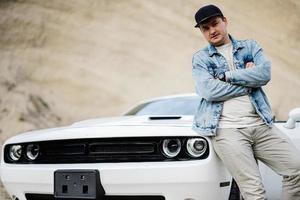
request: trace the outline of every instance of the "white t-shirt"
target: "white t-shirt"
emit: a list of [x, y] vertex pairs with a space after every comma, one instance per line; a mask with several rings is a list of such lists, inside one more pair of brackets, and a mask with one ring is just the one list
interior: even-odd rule
[[[219, 120], [218, 128], [241, 128], [259, 125], [264, 123], [260, 117], [256, 112], [254, 107], [252, 104], [248, 95], [243, 95], [245, 96], [236, 97], [225, 101], [223, 105], [223, 108], [222, 113]], [[224, 56], [228, 64], [230, 70], [236, 70], [233, 60], [233, 48], [231, 43], [216, 47], [216, 48], [221, 55]]]

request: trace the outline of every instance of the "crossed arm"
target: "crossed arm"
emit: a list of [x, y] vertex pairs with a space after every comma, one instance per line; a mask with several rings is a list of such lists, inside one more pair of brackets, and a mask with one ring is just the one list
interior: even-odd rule
[[216, 78], [211, 74], [207, 71], [207, 65], [203, 62], [201, 58], [197, 57], [193, 57], [193, 67], [192, 71], [193, 77], [196, 83], [196, 90], [197, 94], [208, 101], [224, 101], [228, 99], [249, 94], [252, 88], [258, 88], [268, 83], [271, 77], [271, 66], [270, 61], [268, 61], [263, 53], [262, 48], [255, 42], [252, 43], [251, 49], [253, 60], [253, 62], [246, 63], [245, 69], [240, 69], [226, 72], [226, 81], [222, 81]]
[[250, 90], [247, 87], [235, 85], [225, 82], [215, 78], [209, 73], [205, 64], [201, 59], [193, 58], [193, 63], [192, 74], [196, 84], [196, 91], [199, 96], [207, 100], [208, 101], [223, 101], [236, 97], [248, 94]]
[[238, 85], [247, 87], [256, 88], [260, 87], [267, 84], [270, 81], [271, 77], [271, 66], [270, 62], [265, 56], [261, 47], [255, 42], [254, 42], [252, 46], [252, 52], [253, 62], [246, 63], [245, 69], [240, 69], [232, 71], [227, 71], [225, 74], [227, 83], [228, 82], [229, 82], [234, 85]]

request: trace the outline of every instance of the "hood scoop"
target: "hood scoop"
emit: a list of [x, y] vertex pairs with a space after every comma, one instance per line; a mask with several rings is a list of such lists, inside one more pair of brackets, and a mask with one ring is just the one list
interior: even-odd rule
[[173, 120], [180, 119], [183, 117], [179, 116], [151, 116], [150, 115], [149, 120]]

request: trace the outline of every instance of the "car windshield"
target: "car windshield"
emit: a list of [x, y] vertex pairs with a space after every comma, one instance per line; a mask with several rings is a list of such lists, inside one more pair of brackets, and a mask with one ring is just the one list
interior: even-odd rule
[[158, 100], [141, 104], [135, 107], [126, 113], [125, 115], [194, 115], [199, 104], [200, 100], [200, 98], [196, 96], [192, 96], [190, 97], [180, 97], [165, 99]]

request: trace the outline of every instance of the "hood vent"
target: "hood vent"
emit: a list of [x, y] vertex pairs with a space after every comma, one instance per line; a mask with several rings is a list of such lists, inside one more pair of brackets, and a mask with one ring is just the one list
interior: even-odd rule
[[180, 119], [183, 117], [179, 116], [152, 116], [148, 118], [150, 119], [148, 120], [173, 120]]

